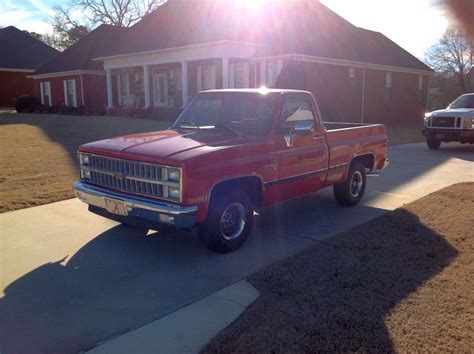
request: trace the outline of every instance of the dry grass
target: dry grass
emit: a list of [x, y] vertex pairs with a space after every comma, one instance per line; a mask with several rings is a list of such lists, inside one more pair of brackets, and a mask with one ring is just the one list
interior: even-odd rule
[[392, 125], [386, 125], [386, 130], [389, 140], [389, 145], [396, 145], [414, 143], [424, 142], [426, 140], [423, 136], [421, 132], [422, 128], [423, 128], [422, 119], [420, 119], [420, 124], [416, 124], [410, 125], [406, 124]]
[[462, 183], [442, 190], [342, 234], [298, 255], [270, 266], [249, 279], [262, 293], [255, 303], [237, 320], [210, 342], [203, 352], [347, 352], [436, 352], [440, 351], [471, 352], [474, 341], [474, 260], [474, 225], [472, 214], [474, 207], [474, 183]]
[[73, 197], [71, 188], [78, 175], [76, 164], [76, 152], [79, 145], [95, 140], [131, 133], [164, 129], [169, 123], [144, 120], [113, 117], [85, 117], [27, 114], [0, 114], [0, 212], [15, 210], [62, 200]]

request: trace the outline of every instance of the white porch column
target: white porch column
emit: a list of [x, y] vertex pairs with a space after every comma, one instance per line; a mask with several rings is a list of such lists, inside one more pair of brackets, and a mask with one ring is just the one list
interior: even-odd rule
[[228, 89], [229, 87], [229, 58], [225, 57], [226, 58], [222, 58], [222, 73], [223, 89]]
[[266, 82], [266, 63], [263, 59], [260, 63], [260, 87], [265, 87], [267, 83]]
[[182, 103], [183, 107], [187, 104], [188, 100], [188, 63], [184, 61], [182, 62], [181, 63], [181, 70], [182, 90]]
[[113, 98], [112, 79], [112, 74], [111, 69], [106, 69], [106, 73], [107, 91], [107, 107], [109, 108], [113, 108]]
[[144, 92], [145, 108], [147, 108], [151, 106], [151, 99], [150, 80], [150, 69], [149, 65], [145, 65], [143, 66], [144, 76]]

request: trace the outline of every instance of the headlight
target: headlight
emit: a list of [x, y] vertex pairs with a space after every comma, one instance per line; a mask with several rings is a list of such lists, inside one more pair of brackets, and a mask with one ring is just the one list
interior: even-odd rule
[[472, 129], [474, 125], [474, 118], [464, 118], [464, 128], [468, 129]]
[[424, 126], [428, 126], [429, 124], [430, 119], [431, 115], [428, 113], [426, 113], [424, 117]]
[[178, 169], [169, 169], [168, 174], [168, 180], [178, 182], [180, 181], [180, 170]]
[[180, 188], [178, 187], [167, 187], [169, 188], [168, 191], [169, 197], [175, 199], [179, 200], [180, 198]]
[[89, 155], [81, 153], [79, 153], [79, 162], [81, 166], [88, 166], [89, 164]]
[[91, 174], [90, 170], [82, 169], [81, 167], [81, 179], [86, 180], [90, 180], [91, 178]]

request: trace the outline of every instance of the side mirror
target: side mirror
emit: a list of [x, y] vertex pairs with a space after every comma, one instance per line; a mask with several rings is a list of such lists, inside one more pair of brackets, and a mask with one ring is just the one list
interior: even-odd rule
[[295, 123], [293, 130], [295, 134], [300, 135], [309, 135], [314, 133], [314, 129], [315, 127], [314, 122], [310, 121], [299, 121]]
[[310, 135], [314, 133], [314, 129], [315, 127], [314, 122], [308, 121], [297, 121], [294, 126], [289, 133], [285, 134], [284, 137], [287, 147], [291, 147], [293, 146], [294, 138], [293, 140], [294, 135]]

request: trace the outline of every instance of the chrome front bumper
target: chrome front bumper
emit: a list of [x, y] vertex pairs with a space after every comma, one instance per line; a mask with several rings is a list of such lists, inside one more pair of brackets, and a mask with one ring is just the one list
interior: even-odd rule
[[104, 210], [100, 214], [107, 217], [108, 216], [103, 214], [110, 214], [111, 218], [117, 219], [116, 215], [107, 210], [107, 200], [121, 203], [125, 208], [127, 215], [119, 215], [118, 217], [127, 218], [133, 218], [156, 224], [166, 224], [175, 226], [179, 228], [186, 228], [191, 227], [195, 224], [197, 213], [197, 206], [187, 206], [185, 207], [168, 203], [150, 200], [138, 197], [131, 196], [118, 192], [111, 191], [84, 183], [79, 181], [75, 183], [73, 188], [76, 195], [82, 202]]

